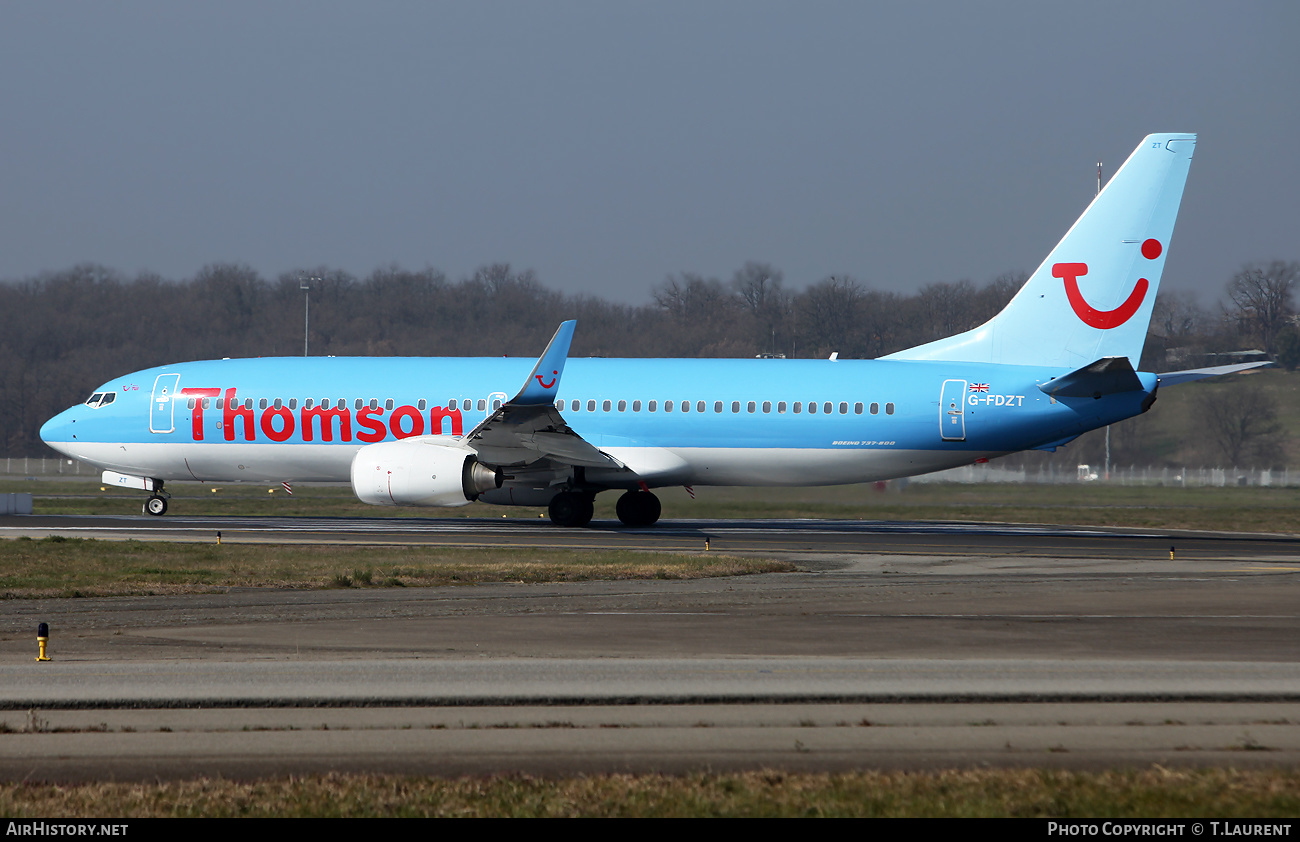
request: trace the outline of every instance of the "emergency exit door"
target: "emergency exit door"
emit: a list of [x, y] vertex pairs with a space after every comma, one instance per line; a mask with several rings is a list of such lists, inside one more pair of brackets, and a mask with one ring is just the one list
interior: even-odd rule
[[941, 438], [945, 441], [964, 441], [966, 437], [964, 423], [964, 404], [968, 383], [964, 380], [945, 380], [942, 387], [940, 406], [941, 422]]

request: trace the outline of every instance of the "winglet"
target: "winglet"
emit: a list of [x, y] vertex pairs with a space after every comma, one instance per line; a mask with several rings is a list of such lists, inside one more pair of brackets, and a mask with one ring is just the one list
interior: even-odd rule
[[516, 405], [542, 405], [554, 403], [576, 325], [576, 319], [562, 322], [520, 391], [509, 403]]

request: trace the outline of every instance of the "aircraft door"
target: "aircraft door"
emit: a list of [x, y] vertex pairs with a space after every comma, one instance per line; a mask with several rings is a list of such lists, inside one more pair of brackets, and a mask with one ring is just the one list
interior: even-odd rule
[[945, 380], [942, 387], [940, 404], [941, 426], [941, 438], [945, 441], [965, 441], [964, 410], [964, 402], [968, 384], [966, 380]]
[[162, 374], [157, 377], [153, 389], [150, 413], [150, 432], [155, 433], [171, 433], [174, 429], [174, 417], [175, 397], [178, 391], [178, 384], [181, 374]]

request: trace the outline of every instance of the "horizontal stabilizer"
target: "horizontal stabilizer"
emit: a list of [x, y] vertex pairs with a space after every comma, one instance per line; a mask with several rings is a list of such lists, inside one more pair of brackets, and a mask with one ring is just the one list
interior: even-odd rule
[[1252, 369], [1273, 365], [1272, 361], [1258, 361], [1252, 362], [1158, 374], [1159, 384], [1163, 386], [1176, 385], [1181, 383], [1230, 374]]
[[1084, 397], [1099, 398], [1105, 395], [1141, 390], [1143, 386], [1127, 357], [1107, 357], [1063, 376], [1038, 385], [1040, 390], [1054, 397]]

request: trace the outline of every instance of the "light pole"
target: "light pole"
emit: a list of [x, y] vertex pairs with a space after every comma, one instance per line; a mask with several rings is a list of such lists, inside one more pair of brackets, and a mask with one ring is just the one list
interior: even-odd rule
[[312, 282], [321, 280], [317, 277], [307, 276], [299, 276], [300, 288], [304, 293], [304, 357], [308, 356], [309, 314], [309, 294]]
[[[1107, 425], [1105, 432], [1105, 462], [1103, 474], [1103, 480], [1108, 482], [1110, 470], [1110, 425]], [[1097, 171], [1096, 194], [1099, 195], [1102, 187], [1102, 162], [1097, 162]]]

